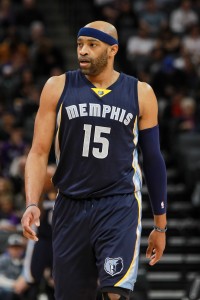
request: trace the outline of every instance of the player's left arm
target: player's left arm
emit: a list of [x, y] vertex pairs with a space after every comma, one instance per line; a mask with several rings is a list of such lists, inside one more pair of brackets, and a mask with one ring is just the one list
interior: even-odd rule
[[166, 167], [160, 148], [159, 134], [158, 117], [158, 106], [156, 97], [151, 86], [146, 83], [138, 82], [138, 97], [140, 114], [139, 125], [139, 145], [142, 153], [143, 161], [143, 169], [151, 204], [154, 217], [154, 225], [162, 230], [158, 231], [154, 229], [150, 233], [148, 241], [148, 247], [145, 255], [150, 259], [150, 265], [153, 265], [161, 259], [166, 245], [166, 235], [164, 231], [167, 223], [166, 217], [167, 195], [167, 184]]

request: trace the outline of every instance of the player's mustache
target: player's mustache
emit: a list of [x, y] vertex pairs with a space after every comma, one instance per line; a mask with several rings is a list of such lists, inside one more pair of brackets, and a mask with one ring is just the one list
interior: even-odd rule
[[91, 62], [91, 59], [90, 59], [86, 57], [78, 57], [78, 61], [81, 62]]

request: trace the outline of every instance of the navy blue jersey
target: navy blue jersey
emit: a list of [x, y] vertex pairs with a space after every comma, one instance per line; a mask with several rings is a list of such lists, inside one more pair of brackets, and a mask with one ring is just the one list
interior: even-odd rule
[[65, 86], [62, 94], [57, 106], [57, 131], [55, 141], [55, 148], [57, 164], [57, 169], [53, 178], [53, 182], [60, 192], [68, 197], [77, 199], [86, 198], [102, 197], [120, 194], [132, 193], [140, 190], [142, 178], [140, 169], [138, 163], [137, 144], [138, 140], [138, 128], [139, 108], [138, 106], [137, 79], [128, 75], [121, 73], [117, 81], [106, 89], [96, 88], [79, 70], [67, 72]]

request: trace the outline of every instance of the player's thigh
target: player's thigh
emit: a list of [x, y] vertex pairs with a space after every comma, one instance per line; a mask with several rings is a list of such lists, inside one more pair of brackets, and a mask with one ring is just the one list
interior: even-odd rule
[[[136, 195], [125, 195], [117, 196], [115, 200], [110, 199], [111, 202], [107, 201], [104, 208], [99, 211], [99, 221], [97, 216], [96, 219], [96, 230], [94, 231], [95, 249], [100, 285], [101, 288], [108, 287], [116, 287], [129, 290], [133, 290], [137, 276], [139, 253], [141, 230], [141, 194], [137, 193]], [[95, 233], [97, 237], [95, 241]]]
[[76, 202], [62, 198], [55, 208], [55, 214], [53, 217], [53, 276], [55, 283], [55, 294], [56, 300], [65, 300], [69, 299], [84, 300], [95, 300], [97, 285], [97, 270], [93, 250], [90, 243], [87, 216], [84, 212], [84, 204], [80, 202]]

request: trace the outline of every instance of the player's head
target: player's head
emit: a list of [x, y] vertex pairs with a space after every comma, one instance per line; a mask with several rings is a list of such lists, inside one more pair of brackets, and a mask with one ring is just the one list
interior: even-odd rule
[[118, 50], [118, 37], [116, 28], [111, 24], [107, 22], [101, 21], [97, 21], [90, 23], [85, 26], [79, 30], [77, 38], [77, 45], [78, 59], [80, 64], [80, 68], [85, 75], [95, 76], [99, 74], [105, 69], [110, 66], [113, 67], [114, 57]]

